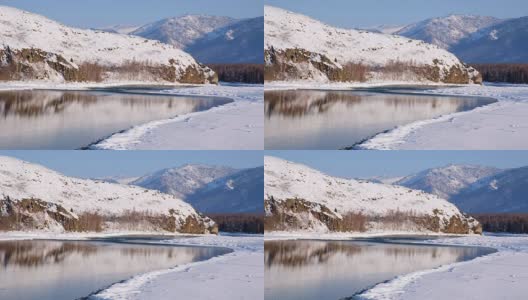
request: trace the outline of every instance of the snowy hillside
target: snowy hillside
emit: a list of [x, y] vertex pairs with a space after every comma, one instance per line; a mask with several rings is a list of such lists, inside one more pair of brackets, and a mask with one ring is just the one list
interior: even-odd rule
[[469, 62], [482, 63], [524, 63], [528, 62], [528, 53], [526, 50], [528, 47], [528, 17], [522, 17], [520, 18], [510, 19], [483, 29], [462, 40], [450, 49], [462, 59]]
[[[70, 213], [73, 219], [84, 213], [96, 213], [103, 216], [119, 216], [134, 211], [134, 212], [165, 216], [175, 224], [166, 224], [175, 227], [176, 231], [192, 232], [189, 227], [203, 227], [202, 233], [212, 229], [213, 223], [209, 220], [200, 216], [190, 205], [173, 196], [142, 188], [91, 180], [73, 178], [65, 176], [44, 167], [8, 157], [0, 157], [0, 199], [3, 205], [2, 216], [9, 214], [9, 209], [6, 209], [6, 203], [21, 201], [25, 199], [37, 199], [53, 205], [59, 205]], [[38, 226], [47, 227], [46, 221]], [[31, 210], [25, 213], [31, 214]]]
[[239, 169], [228, 168], [230, 167], [189, 164], [178, 168], [165, 169], [142, 177], [128, 184], [155, 190], [174, 195], [190, 204], [199, 211], [205, 213], [262, 213], [263, 209], [262, 197], [263, 193], [263, 168]]
[[394, 183], [395, 184], [418, 190], [422, 190], [428, 193], [434, 194], [444, 199], [450, 199], [451, 196], [455, 195], [463, 189], [467, 187], [481, 179], [498, 173], [500, 170], [496, 168], [470, 165], [447, 165], [449, 166], [429, 169], [423, 171], [406, 177]]
[[472, 185], [462, 190], [456, 195], [452, 197], [451, 201], [459, 207], [464, 210], [471, 213], [528, 213], [528, 202], [527, 198], [528, 190], [528, 167], [522, 167], [503, 171], [489, 177], [484, 178], [476, 182]]
[[480, 82], [480, 76], [476, 70], [463, 64], [457, 57], [438, 46], [419, 41], [397, 36], [356, 30], [339, 29], [302, 15], [291, 12], [278, 8], [265, 6], [265, 51], [266, 75], [268, 80], [303, 80], [328, 81], [349, 81], [357, 71], [346, 67], [351, 64], [359, 64], [369, 67], [371, 71], [367, 79], [387, 80], [386, 75], [393, 69], [397, 67], [405, 69], [392, 73], [412, 73], [397, 79], [411, 81], [427, 81], [453, 83], [465, 83]]
[[186, 15], [186, 16], [170, 18], [146, 25], [130, 33], [131, 34], [159, 41], [170, 44], [189, 53], [199, 61], [203, 63], [263, 63], [263, 48], [264, 22], [263, 17], [237, 20], [227, 17], [199, 15]]
[[479, 30], [484, 28], [501, 22], [501, 20], [493, 17], [468, 15], [450, 15], [448, 16], [428, 19], [414, 24], [409, 25], [393, 33], [393, 34], [427, 42], [438, 46], [445, 49], [449, 49], [463, 39], [468, 37]]
[[167, 44], [170, 44], [180, 49], [184, 49], [188, 46], [192, 44], [198, 39], [215, 30], [223, 27], [235, 21], [235, 19], [227, 17], [200, 15], [185, 15], [180, 17], [174, 17], [165, 19], [145, 25], [131, 32], [130, 34], [154, 40], [157, 40]]
[[[202, 83], [215, 80], [215, 74], [209, 69], [197, 63], [192, 56], [173, 46], [142, 38], [99, 31], [71, 28], [41, 16], [10, 7], [0, 6], [0, 42], [2, 46], [0, 50], [0, 61], [3, 66], [12, 66], [15, 62], [23, 66], [31, 67], [33, 74], [28, 71], [22, 75], [33, 75], [30, 79], [46, 79], [58, 81], [66, 80], [73, 81], [83, 74], [79, 74], [79, 67], [84, 63], [90, 63], [102, 66], [109, 72], [118, 67], [132, 63], [142, 63], [150, 65], [154, 70], [150, 70], [151, 76], [157, 74], [167, 81], [176, 81], [194, 83]], [[114, 74], [113, 79], [119, 79], [119, 74]], [[106, 74], [107, 79], [112, 74]]]
[[264, 209], [262, 200], [264, 188], [263, 182], [264, 180], [264, 172], [263, 167], [254, 168], [241, 170], [235, 173], [218, 179], [207, 184], [184, 199], [199, 211], [206, 213], [255, 213], [262, 214]]
[[232, 168], [219, 166], [212, 166], [193, 164], [188, 164], [181, 167], [164, 169], [142, 177], [129, 183], [129, 184], [160, 191], [164, 193], [175, 195], [179, 198], [184, 198], [209, 183], [215, 180], [235, 173], [237, 170]]
[[[276, 229], [285, 228], [291, 230], [329, 231], [333, 227], [338, 229], [347, 229], [336, 225], [350, 213], [361, 214], [368, 219], [377, 220], [369, 225], [381, 230], [390, 230], [389, 222], [398, 222], [402, 215], [410, 215], [409, 221], [415, 224], [407, 224], [399, 230], [462, 233], [479, 232], [478, 223], [473, 219], [465, 216], [452, 204], [447, 201], [427, 193], [402, 187], [374, 183], [366, 181], [348, 180], [329, 176], [308, 167], [272, 157], [265, 157], [265, 194], [266, 216], [270, 221], [283, 222], [287, 224], [274, 224]], [[397, 214], [396, 220], [390, 220], [382, 217], [390, 217]]]

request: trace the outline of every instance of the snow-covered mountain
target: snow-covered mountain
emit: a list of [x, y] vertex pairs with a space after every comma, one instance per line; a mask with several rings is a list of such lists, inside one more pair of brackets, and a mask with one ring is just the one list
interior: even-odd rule
[[264, 17], [256, 17], [258, 18], [245, 19], [235, 22], [211, 32], [205, 35], [184, 49], [201, 62], [206, 63], [249, 63], [262, 64], [264, 59], [264, 52], [263, 48], [264, 42]]
[[263, 42], [264, 28], [263, 17], [244, 19], [239, 20], [227, 17], [200, 15], [185, 15], [185, 16], [169, 18], [145, 25], [130, 33], [130, 34], [156, 40], [172, 45], [189, 53], [199, 61], [205, 63], [263, 63]]
[[95, 30], [110, 32], [111, 33], [125, 34], [129, 34], [141, 27], [142, 26], [132, 25], [112, 25], [114, 26], [110, 26], [101, 28], [91, 28]]
[[130, 33], [131, 34], [173, 45], [180, 49], [184, 49], [205, 35], [236, 21], [235, 19], [228, 17], [200, 15], [184, 15], [184, 16], [168, 18], [142, 26]]
[[379, 184], [366, 181], [350, 180], [329, 176], [308, 167], [273, 157], [265, 157], [265, 198], [266, 230], [284, 230], [324, 232], [333, 231], [353, 231], [358, 228], [358, 222], [365, 221], [364, 230], [399, 231], [423, 231], [457, 233], [471, 233], [481, 231], [478, 222], [460, 212], [456, 206], [443, 199], [431, 194], [398, 186]]
[[257, 168], [245, 169], [224, 177], [215, 180], [205, 185], [184, 199], [199, 211], [205, 213], [255, 213], [262, 214], [264, 210], [264, 205], [262, 199], [264, 192], [264, 170], [262, 166]]
[[130, 183], [130, 184], [171, 194], [183, 199], [201, 212], [208, 213], [262, 213], [263, 209], [262, 197], [263, 193], [263, 168], [239, 169], [228, 168], [230, 167], [189, 164], [178, 168], [165, 169], [142, 177]]
[[265, 48], [266, 80], [309, 80], [321, 82], [334, 81], [355, 81], [363, 71], [362, 66], [368, 69], [366, 80], [426, 81], [452, 83], [472, 83], [481, 81], [480, 74], [474, 69], [462, 63], [456, 56], [437, 46], [420, 41], [398, 36], [355, 30], [341, 29], [333, 27], [311, 18], [275, 7], [265, 6]]
[[[135, 230], [142, 228], [150, 230], [164, 230], [176, 232], [205, 233], [215, 230], [214, 222], [201, 216], [188, 204], [174, 196], [143, 188], [92, 180], [72, 178], [63, 175], [39, 165], [33, 164], [9, 157], [0, 157], [0, 219], [8, 220], [13, 218], [17, 220], [26, 219], [25, 225], [29, 229], [82, 230], [83, 226], [81, 216], [85, 214], [96, 214], [108, 220], [102, 229], [122, 230], [128, 229], [118, 218], [127, 217], [127, 226], [131, 223], [136, 223]], [[139, 220], [133, 216], [143, 215]]]
[[393, 34], [399, 35], [418, 40], [422, 40], [448, 50], [453, 46], [459, 43], [459, 41], [470, 36], [474, 33], [484, 28], [501, 22], [502, 20], [493, 17], [470, 15], [448, 15], [450, 16], [442, 17], [432, 18], [409, 25], [397, 31], [393, 32]]
[[131, 182], [130, 184], [174, 195], [180, 198], [185, 198], [211, 182], [215, 180], [235, 173], [237, 170], [229, 167], [201, 165], [197, 164], [188, 164], [180, 167], [164, 169], [144, 176]]
[[[91, 30], [71, 28], [41, 16], [10, 7], [0, 6], [0, 64], [4, 72], [8, 74], [8, 79], [14, 80], [33, 79], [42, 79], [58, 81], [82, 81], [91, 79], [88, 75], [101, 72], [101, 80], [145, 80], [195, 83], [216, 82], [216, 76], [212, 70], [196, 62], [191, 55], [173, 46], [159, 42], [138, 37]], [[145, 64], [138, 70], [126, 71], [139, 64]]]
[[471, 213], [528, 213], [528, 167], [510, 169], [482, 179], [476, 182], [472, 185], [462, 190], [451, 198], [451, 202], [455, 204], [462, 209]]
[[450, 49], [462, 59], [469, 62], [482, 63], [528, 63], [528, 35], [528, 17], [522, 17], [504, 21], [485, 28], [462, 40]]
[[496, 168], [473, 165], [456, 165], [452, 164], [444, 167], [434, 168], [428, 169], [412, 175], [403, 178], [395, 182], [394, 184], [404, 186], [410, 188], [424, 191], [439, 196], [440, 198], [449, 199], [454, 195], [458, 194], [462, 190], [481, 179], [498, 173], [502, 170]]

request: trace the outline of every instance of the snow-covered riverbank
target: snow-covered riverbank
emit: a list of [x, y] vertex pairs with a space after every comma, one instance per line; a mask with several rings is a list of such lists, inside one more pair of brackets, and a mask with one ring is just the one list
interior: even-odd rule
[[176, 267], [172, 269], [153, 272], [137, 276], [129, 280], [116, 284], [89, 299], [103, 299], [107, 300], [120, 299], [175, 299], [181, 297], [189, 299], [264, 299], [264, 261], [262, 236], [254, 235], [245, 236], [237, 235], [219, 235], [187, 238], [163, 241], [164, 244], [183, 245], [218, 246], [234, 249], [232, 253], [205, 261]]
[[502, 149], [506, 150], [527, 149], [528, 145], [528, 100], [528, 85], [487, 84], [482, 86], [472, 85], [461, 87], [430, 90], [426, 93], [448, 95], [492, 97], [499, 102], [469, 111], [447, 115], [431, 120], [420, 121], [398, 127], [386, 133], [382, 133], [360, 145], [359, 148], [364, 149], [393, 150], [469, 150], [473, 149], [484, 150], [494, 150]]
[[231, 98], [235, 102], [208, 110], [179, 116], [173, 119], [156, 121], [134, 127], [121, 133], [117, 133], [92, 147], [96, 149], [123, 150], [169, 149], [188, 150], [230, 150], [234, 149], [241, 150], [259, 150], [264, 148], [263, 85], [207, 85], [205, 86], [164, 90], [163, 93], [170, 95], [214, 96]]
[[478, 246], [495, 248], [499, 252], [469, 261], [443, 266], [433, 270], [426, 270], [401, 276], [386, 283], [382, 283], [367, 291], [357, 298], [362, 299], [404, 299], [408, 300], [419, 299], [525, 299], [527, 290], [526, 283], [528, 276], [528, 235], [484, 235], [427, 241], [432, 244]]
[[[230, 248], [234, 251], [225, 255], [206, 260], [139, 275], [114, 285], [89, 298], [94, 300], [107, 299], [174, 299], [185, 294], [185, 299], [263, 299], [264, 279], [263, 253], [264, 249], [262, 235], [238, 235], [222, 234], [220, 235], [183, 235], [177, 239], [157, 240], [152, 242], [169, 245], [205, 246]], [[91, 238], [107, 238], [127, 235], [132, 236], [144, 236], [150, 234], [143, 232], [122, 232], [94, 234], [70, 233], [61, 234], [53, 233], [36, 233], [10, 232], [0, 234], [0, 241], [15, 240], [49, 239], [72, 240], [85, 240]]]

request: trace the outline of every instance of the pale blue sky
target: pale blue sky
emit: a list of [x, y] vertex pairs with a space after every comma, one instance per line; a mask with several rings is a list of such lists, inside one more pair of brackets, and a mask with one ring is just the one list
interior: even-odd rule
[[470, 14], [494, 16], [500, 18], [528, 16], [528, 0], [522, 0], [329, 0], [325, 1], [315, 0], [264, 0], [265, 4], [276, 6], [313, 17], [331, 25], [348, 28], [367, 27], [383, 24], [396, 25], [409, 24], [429, 18], [443, 16], [451, 14]]
[[398, 176], [409, 175], [430, 168], [444, 166], [450, 164], [468, 164], [489, 166], [501, 168], [508, 168], [528, 166], [528, 151], [266, 151], [265, 154], [304, 164], [331, 175], [348, 178], [367, 178], [377, 176]]
[[110, 176], [140, 176], [155, 171], [171, 167], [177, 167], [189, 163], [228, 166], [236, 168], [246, 168], [262, 166], [263, 162], [262, 151], [0, 151], [0, 155], [15, 157], [27, 161], [40, 164], [69, 176], [85, 178], [98, 178]]
[[187, 14], [202, 14], [234, 17], [241, 18], [263, 16], [263, 0], [0, 0], [0, 4], [15, 7], [43, 15], [67, 25], [86, 28], [101, 27], [118, 24], [135, 25], [141, 25], [169, 17]]

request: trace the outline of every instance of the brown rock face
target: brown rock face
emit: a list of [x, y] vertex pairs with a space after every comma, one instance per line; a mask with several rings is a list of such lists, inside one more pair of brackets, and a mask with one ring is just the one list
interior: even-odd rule
[[408, 63], [395, 61], [384, 66], [371, 67], [363, 65], [336, 61], [330, 59], [324, 55], [297, 48], [293, 49], [276, 50], [272, 47], [265, 50], [265, 81], [305, 80], [317, 77], [319, 73], [323, 74], [332, 82], [360, 82], [367, 81], [371, 72], [375, 72], [393, 80], [405, 80], [405, 77], [412, 73], [417, 79], [454, 84], [482, 83], [482, 76], [471, 67], [464, 65], [460, 65], [452, 66], [446, 71], [442, 62], [438, 60], [434, 60], [432, 65], [417, 65], [410, 62]]
[[8, 46], [0, 50], [0, 80], [43, 80], [52, 78], [54, 76], [53, 71], [61, 75], [66, 82], [102, 82], [109, 73], [117, 74], [118, 78], [142, 81], [144, 77], [152, 80], [193, 84], [214, 83], [218, 83], [218, 77], [211, 69], [206, 66], [199, 64], [192, 66], [188, 66], [183, 72], [179, 72], [177, 68], [177, 62], [173, 60], [161, 65], [150, 64], [146, 62], [140, 62], [132, 61], [122, 65], [110, 66], [105, 66], [94, 63], [86, 63], [69, 61], [60, 55], [43, 51], [39, 49], [31, 49], [11, 50]]
[[166, 214], [160, 214], [156, 215], [145, 212], [139, 212], [133, 211], [119, 215], [104, 215], [96, 213], [83, 213], [77, 216], [71, 211], [59, 205], [43, 201], [39, 199], [25, 199], [14, 201], [8, 198], [0, 200], [0, 230], [38, 230], [47, 229], [58, 225], [63, 227], [65, 231], [72, 232], [97, 232], [104, 231], [108, 223], [112, 223], [112, 228], [120, 228], [124, 230], [140, 231], [146, 228], [152, 230], [156, 230], [176, 233], [205, 234], [209, 233], [218, 234], [218, 226], [208, 218], [200, 215], [192, 216], [188, 216], [183, 223], [177, 226], [178, 218], [177, 213], [172, 210]]
[[368, 231], [369, 224], [377, 224], [393, 230], [408, 230], [409, 226], [425, 231], [454, 234], [469, 234], [473, 233], [478, 234], [482, 234], [482, 226], [474, 219], [464, 215], [457, 215], [446, 218], [441, 210], [433, 210], [432, 215], [418, 215], [411, 213], [396, 211], [377, 216], [369, 216], [356, 213], [349, 213], [340, 215], [323, 205], [306, 201], [302, 199], [289, 199], [278, 201], [272, 197], [265, 200], [265, 231], [301, 231], [313, 228], [319, 222], [326, 226], [330, 232], [361, 232]]

